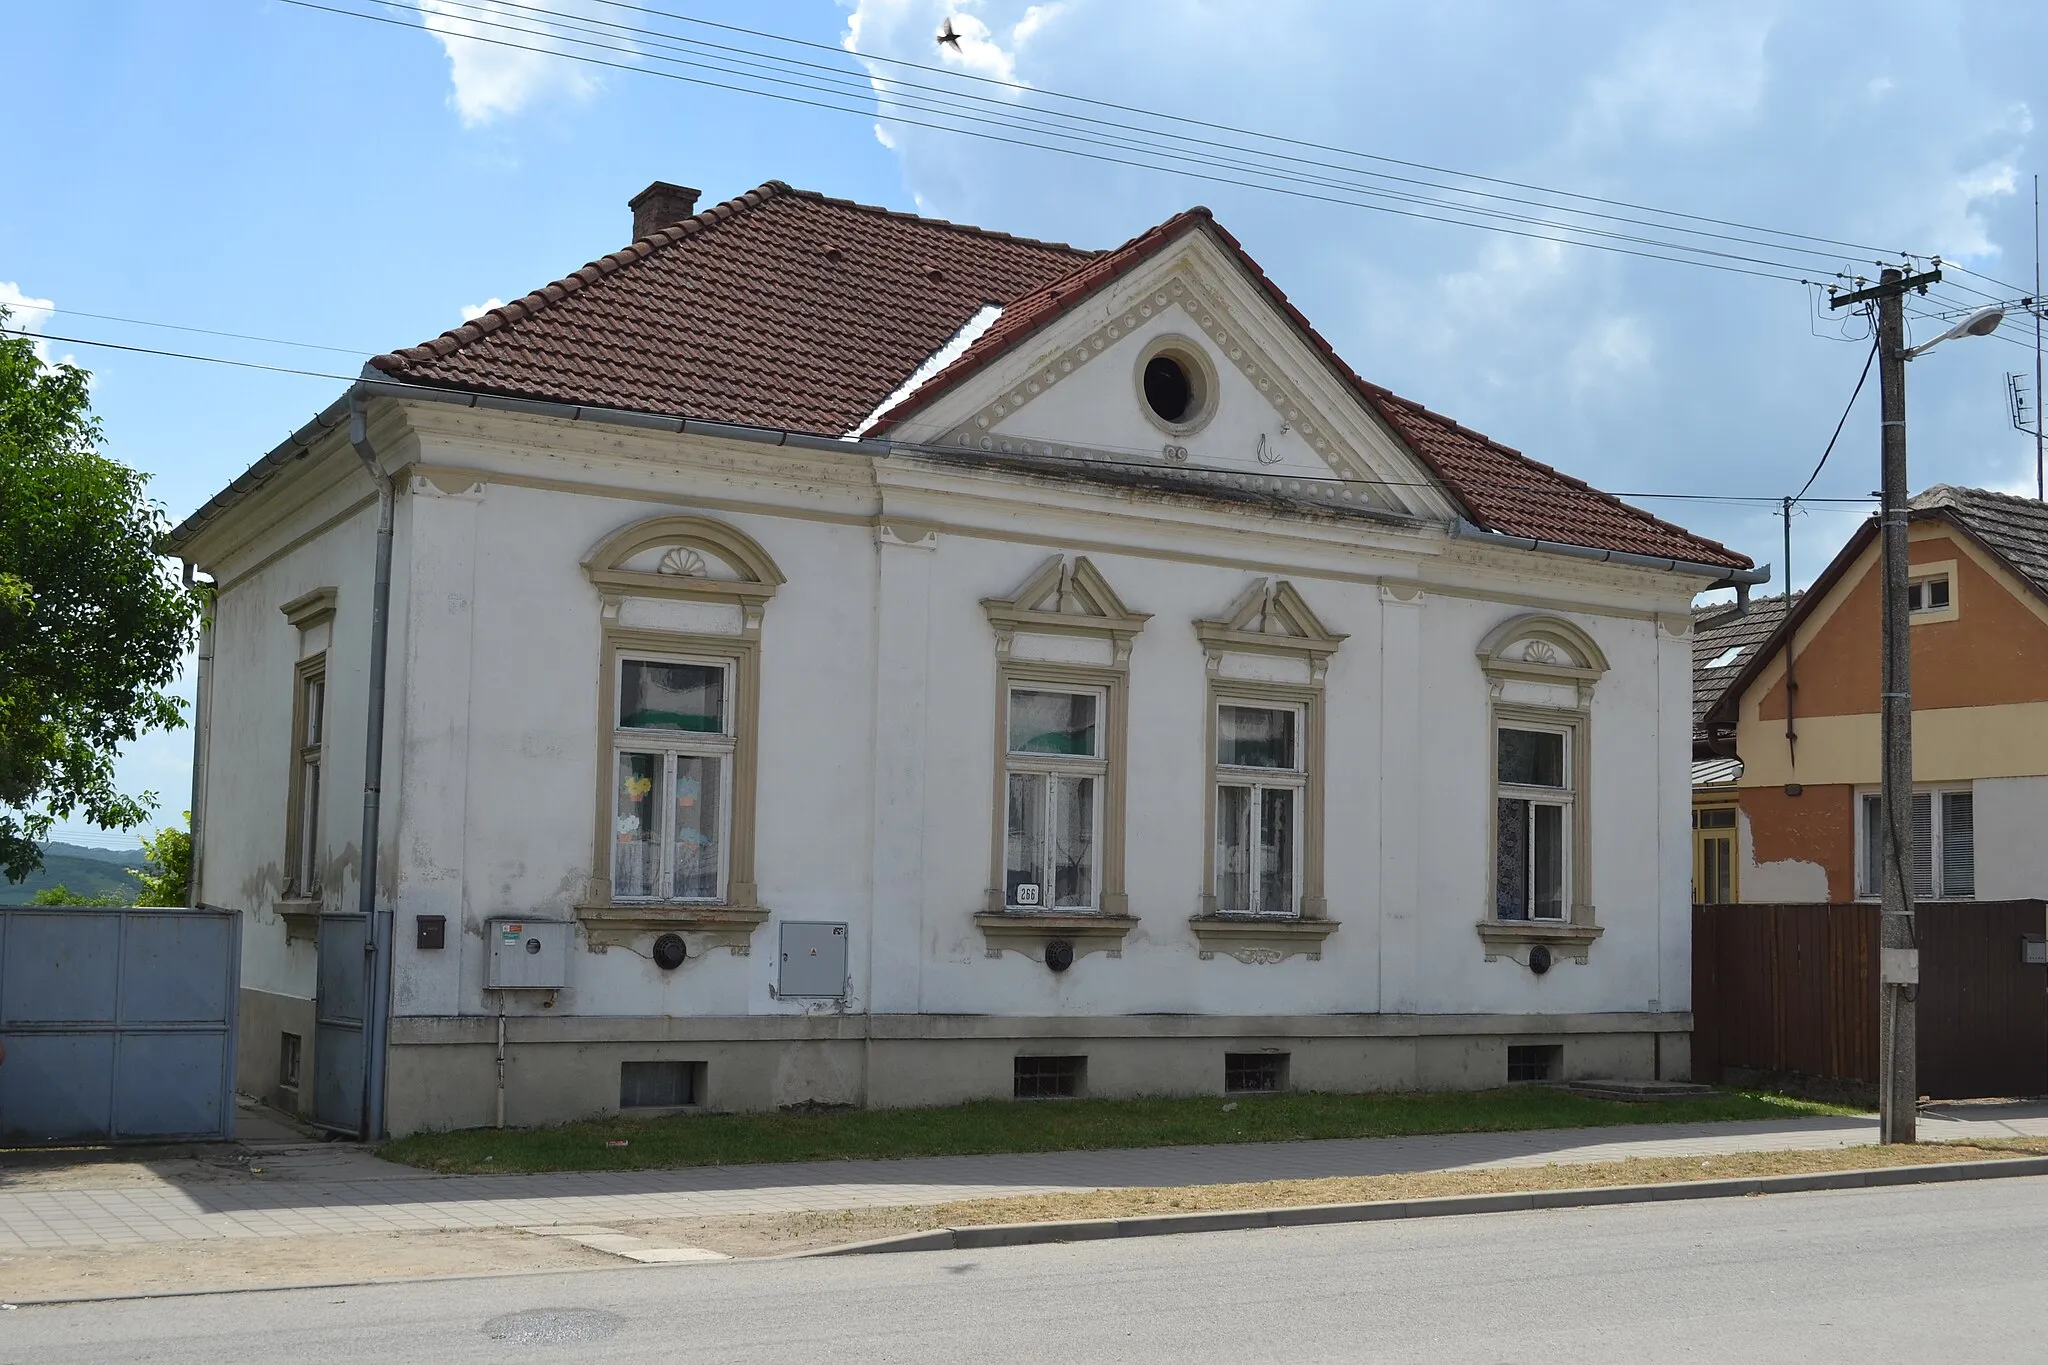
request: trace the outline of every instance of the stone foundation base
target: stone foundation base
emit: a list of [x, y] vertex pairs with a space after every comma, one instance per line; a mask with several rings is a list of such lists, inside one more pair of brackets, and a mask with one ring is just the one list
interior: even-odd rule
[[[1074, 1087], [1088, 1096], [1224, 1095], [1228, 1054], [1264, 1054], [1282, 1059], [1251, 1067], [1293, 1091], [1347, 1092], [1480, 1089], [1507, 1084], [1512, 1046], [1521, 1080], [1532, 1063], [1550, 1068], [1544, 1079], [1602, 1078], [1684, 1080], [1689, 1074], [1690, 1014], [1619, 1013], [1558, 1016], [1315, 1016], [1289, 1019], [1170, 1016], [999, 1019], [985, 1016], [877, 1016], [871, 1036], [863, 1016], [707, 1018], [516, 1018], [508, 1020], [504, 1116], [511, 1126], [531, 1126], [621, 1112], [621, 1066], [629, 1062], [685, 1062], [693, 1110], [760, 1111], [808, 1104], [885, 1107], [929, 1106], [1013, 1096], [1020, 1057], [1080, 1057]], [[391, 1132], [489, 1126], [497, 1108], [495, 1017], [395, 1019], [389, 1070], [388, 1121]], [[1240, 1060], [1230, 1079], [1242, 1083], [1247, 1066]]]

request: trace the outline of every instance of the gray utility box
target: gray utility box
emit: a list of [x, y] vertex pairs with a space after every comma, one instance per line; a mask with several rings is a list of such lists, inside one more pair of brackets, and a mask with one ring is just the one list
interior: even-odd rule
[[848, 926], [843, 923], [784, 921], [780, 926], [780, 958], [777, 996], [784, 998], [840, 998], [846, 993]]
[[566, 961], [571, 926], [567, 922], [497, 918], [486, 922], [486, 936], [489, 948], [485, 989], [559, 989], [566, 986]]

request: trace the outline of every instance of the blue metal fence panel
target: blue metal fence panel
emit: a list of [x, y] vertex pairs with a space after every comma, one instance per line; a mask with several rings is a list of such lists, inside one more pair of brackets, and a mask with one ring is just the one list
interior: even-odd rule
[[0, 1070], [0, 1144], [168, 1140], [225, 1140], [233, 1136], [233, 1093], [240, 915], [219, 909], [68, 907], [0, 909], [0, 1036], [7, 1048]]

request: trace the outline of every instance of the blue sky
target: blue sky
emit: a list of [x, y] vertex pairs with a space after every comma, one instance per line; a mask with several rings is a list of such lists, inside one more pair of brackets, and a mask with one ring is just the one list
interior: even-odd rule
[[[656, 77], [464, 43], [445, 9], [441, 36], [259, 0], [73, 0], [0, 7], [16, 121], [0, 228], [0, 299], [46, 300], [65, 313], [20, 312], [42, 330], [350, 375], [370, 353], [416, 342], [462, 320], [464, 308], [518, 296], [627, 241], [626, 198], [657, 177], [701, 187], [709, 204], [773, 178], [843, 196], [1090, 246], [1113, 245], [1191, 203], [1207, 203], [1361, 373], [1601, 486], [1619, 491], [1784, 495], [1803, 482], [1853, 387], [1866, 347], [1826, 336], [1802, 287], [1500, 236], [767, 101]], [[1294, 3], [971, 0], [646, 0], [656, 7], [1120, 102], [1532, 183], [1929, 254], [2023, 285], [2031, 279], [2033, 139], [2048, 7], [2013, 3]], [[91, 368], [110, 453], [151, 473], [153, 493], [181, 518], [339, 392], [341, 383], [50, 343]], [[1913, 481], [2032, 489], [2033, 443], [2007, 425], [2004, 373], [2032, 367], [2031, 346], [1972, 340], [1912, 366]], [[1774, 508], [1657, 501], [1642, 505], [1768, 561], [1782, 560]], [[189, 733], [141, 740], [121, 763], [122, 780], [184, 808]], [[1814, 493], [1847, 497], [1875, 485], [1874, 385]], [[1823, 504], [1795, 522], [1795, 577], [1810, 578], [1861, 513]], [[78, 313], [109, 314], [341, 348], [300, 349], [100, 321]], [[960, 56], [938, 53], [931, 36], [950, 13], [969, 40]], [[594, 0], [527, 1], [629, 20]], [[401, 19], [401, 8], [334, 0]]]

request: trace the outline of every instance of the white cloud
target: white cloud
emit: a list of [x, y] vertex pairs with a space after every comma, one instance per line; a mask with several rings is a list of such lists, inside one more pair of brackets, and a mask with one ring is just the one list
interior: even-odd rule
[[[491, 0], [419, 0], [423, 25], [435, 35], [450, 61], [452, 81], [450, 103], [465, 127], [480, 127], [517, 112], [536, 101], [554, 94], [582, 100], [594, 94], [601, 84], [594, 70], [552, 53], [580, 50], [557, 28], [522, 8], [507, 7]], [[607, 11], [584, 0], [562, 0], [555, 8], [582, 18], [605, 19]], [[632, 47], [624, 37], [574, 34], [609, 47]], [[631, 60], [609, 51], [595, 54], [608, 61]]]
[[[916, 54], [915, 59], [971, 75], [1022, 85], [1016, 65], [1022, 49], [1068, 9], [1068, 0], [1028, 5], [1014, 22], [984, 18], [985, 0], [852, 0], [842, 46], [855, 52]], [[902, 73], [883, 62], [867, 62], [876, 92], [886, 101], [890, 75]], [[948, 21], [960, 41], [957, 46], [935, 42]], [[996, 93], [986, 87], [974, 93]], [[894, 147], [885, 137], [884, 146]]]
[[[54, 300], [30, 297], [14, 282], [0, 281], [0, 306], [5, 306], [10, 314], [6, 325], [21, 331], [33, 333], [42, 331], [55, 310]], [[47, 344], [39, 340], [33, 343], [37, 359], [46, 364], [51, 363]], [[71, 358], [66, 356], [66, 362], [70, 364]]]
[[1566, 357], [1565, 376], [1573, 401], [1612, 397], [1651, 372], [1652, 343], [1640, 319], [1632, 316], [1612, 316], [1595, 319]]
[[1774, 23], [1768, 14], [1728, 12], [1719, 7], [1673, 14], [1626, 48], [1615, 62], [1591, 81], [1589, 103], [1594, 124], [1600, 131], [1633, 135], [1646, 128], [1668, 139], [1692, 139], [1715, 133], [1731, 123], [1746, 122], [1758, 112], [1765, 90], [1768, 71], [1764, 49]]
[[461, 306], [462, 319], [465, 323], [474, 321], [495, 309], [503, 307], [505, 301], [494, 296], [479, 304]]

